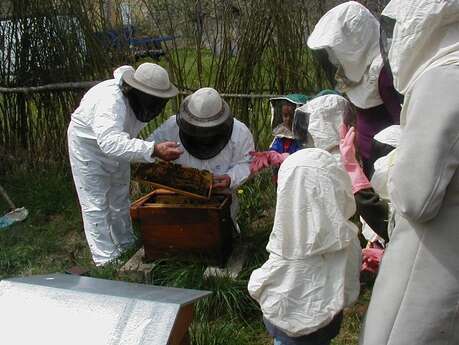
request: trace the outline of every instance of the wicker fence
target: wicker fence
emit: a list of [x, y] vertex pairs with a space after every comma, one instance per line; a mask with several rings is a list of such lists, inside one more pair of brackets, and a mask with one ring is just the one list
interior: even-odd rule
[[[269, 95], [296, 92], [311, 94], [330, 85], [306, 47], [306, 40], [316, 21], [332, 5], [320, 0], [255, 0], [251, 1], [211, 0], [133, 0], [130, 23], [135, 25], [139, 37], [174, 37], [161, 45], [165, 54], [159, 63], [169, 71], [171, 79], [184, 92], [169, 104], [165, 112], [156, 122], [149, 125], [143, 135], [152, 130], [157, 124], [176, 111], [183, 95], [204, 86], [212, 86], [225, 95], [235, 116], [247, 124], [252, 131], [258, 147], [263, 149], [271, 140]], [[3, 6], [0, 28], [0, 155], [23, 158], [29, 162], [42, 161], [66, 162], [66, 131], [72, 111], [76, 108], [84, 92], [98, 80], [108, 79], [115, 67], [124, 64], [136, 65], [146, 60], [136, 60], [132, 48], [121, 33], [126, 19], [126, 8], [119, 7], [123, 1], [114, 1], [109, 22], [104, 16], [104, 1], [70, 0], [15, 0]], [[117, 41], [107, 40], [108, 34], [118, 33]]]

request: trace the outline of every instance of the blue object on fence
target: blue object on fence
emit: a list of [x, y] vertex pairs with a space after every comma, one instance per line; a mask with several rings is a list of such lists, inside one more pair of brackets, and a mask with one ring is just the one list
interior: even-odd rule
[[106, 46], [112, 48], [120, 48], [127, 45], [132, 48], [140, 48], [146, 50], [156, 49], [159, 50], [161, 49], [161, 43], [164, 42], [173, 40], [177, 37], [171, 35], [167, 35], [155, 37], [143, 36], [137, 37], [136, 34], [135, 27], [132, 25], [127, 25], [119, 29], [114, 29], [105, 31], [97, 32], [96, 37]]
[[159, 45], [163, 42], [170, 41], [176, 39], [174, 38], [176, 37], [168, 35], [170, 36], [149, 37], [141, 37], [139, 38], [131, 37], [128, 41], [131, 46], [146, 46], [151, 45], [156, 47], [158, 48], [162, 47]]

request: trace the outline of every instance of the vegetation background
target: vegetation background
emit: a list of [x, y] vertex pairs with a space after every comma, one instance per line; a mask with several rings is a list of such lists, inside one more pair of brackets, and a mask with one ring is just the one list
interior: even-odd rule
[[[318, 19], [329, 9], [341, 1], [301, 0], [132, 0], [128, 1], [78, 0], [16, 0], [0, 2], [0, 182], [18, 206], [26, 206], [31, 214], [25, 222], [0, 231], [0, 279], [7, 277], [64, 271], [74, 265], [89, 267], [91, 276], [118, 280], [117, 269], [137, 248], [125, 254], [121, 263], [102, 268], [93, 267], [84, 236], [79, 208], [67, 160], [66, 131], [70, 116], [88, 87], [88, 82], [110, 78], [115, 67], [124, 64], [137, 65], [145, 61], [155, 61], [163, 65], [183, 93], [169, 103], [163, 115], [144, 130], [143, 136], [176, 111], [182, 98], [199, 87], [211, 86], [226, 95], [235, 116], [247, 124], [253, 132], [258, 149], [265, 149], [271, 140], [270, 107], [266, 95], [294, 92], [312, 94], [331, 85], [306, 48], [306, 40]], [[191, 337], [194, 345], [268, 344], [272, 342], [263, 327], [259, 307], [249, 298], [246, 287], [249, 274], [267, 258], [265, 247], [271, 230], [275, 200], [275, 191], [268, 172], [251, 180], [240, 189], [241, 207], [239, 222], [242, 229], [240, 241], [248, 245], [252, 254], [238, 278], [203, 278], [204, 265], [167, 259], [158, 261], [154, 273], [154, 284], [211, 290], [215, 293], [197, 306]], [[357, 344], [359, 326], [370, 292], [364, 289], [359, 303], [347, 312], [341, 335], [333, 344]], [[165, 55], [156, 61], [146, 51], [143, 57], [125, 33], [128, 26], [133, 25], [135, 38], [174, 37], [161, 44]], [[387, 1], [370, 1], [363, 1], [377, 16]], [[0, 215], [7, 212], [7, 205], [0, 199]], [[142, 192], [135, 188], [131, 197], [135, 198]]]

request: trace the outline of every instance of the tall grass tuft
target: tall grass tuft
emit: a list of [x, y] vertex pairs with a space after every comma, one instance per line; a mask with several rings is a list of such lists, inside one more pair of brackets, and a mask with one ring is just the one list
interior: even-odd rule
[[223, 320], [208, 322], [194, 322], [190, 330], [191, 338], [191, 343], [194, 345], [239, 345], [243, 344], [260, 345], [271, 344], [273, 340], [269, 340], [269, 337], [264, 335], [265, 333], [261, 322], [254, 324], [248, 324], [235, 319], [223, 319]]
[[175, 259], [165, 259], [157, 261], [153, 273], [154, 284], [157, 285], [207, 290], [212, 291], [212, 295], [203, 300], [198, 302], [196, 306], [196, 315], [197, 319], [202, 321], [209, 320], [214, 320], [226, 315], [229, 317], [243, 319], [249, 316], [259, 309], [249, 296], [246, 287], [247, 282], [243, 280], [226, 277], [204, 277], [204, 272], [207, 266], [203, 264], [189, 262], [179, 261]]

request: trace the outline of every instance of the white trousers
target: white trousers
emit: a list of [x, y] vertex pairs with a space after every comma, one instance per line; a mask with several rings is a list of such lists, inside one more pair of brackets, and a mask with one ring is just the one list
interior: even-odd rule
[[77, 130], [71, 122], [68, 131], [68, 143], [71, 168], [81, 208], [86, 238], [95, 264], [101, 266], [118, 257], [122, 251], [132, 245], [135, 240], [130, 215], [130, 201], [129, 197], [130, 175], [130, 163], [109, 158], [102, 152], [94, 139], [81, 138], [76, 135]]

